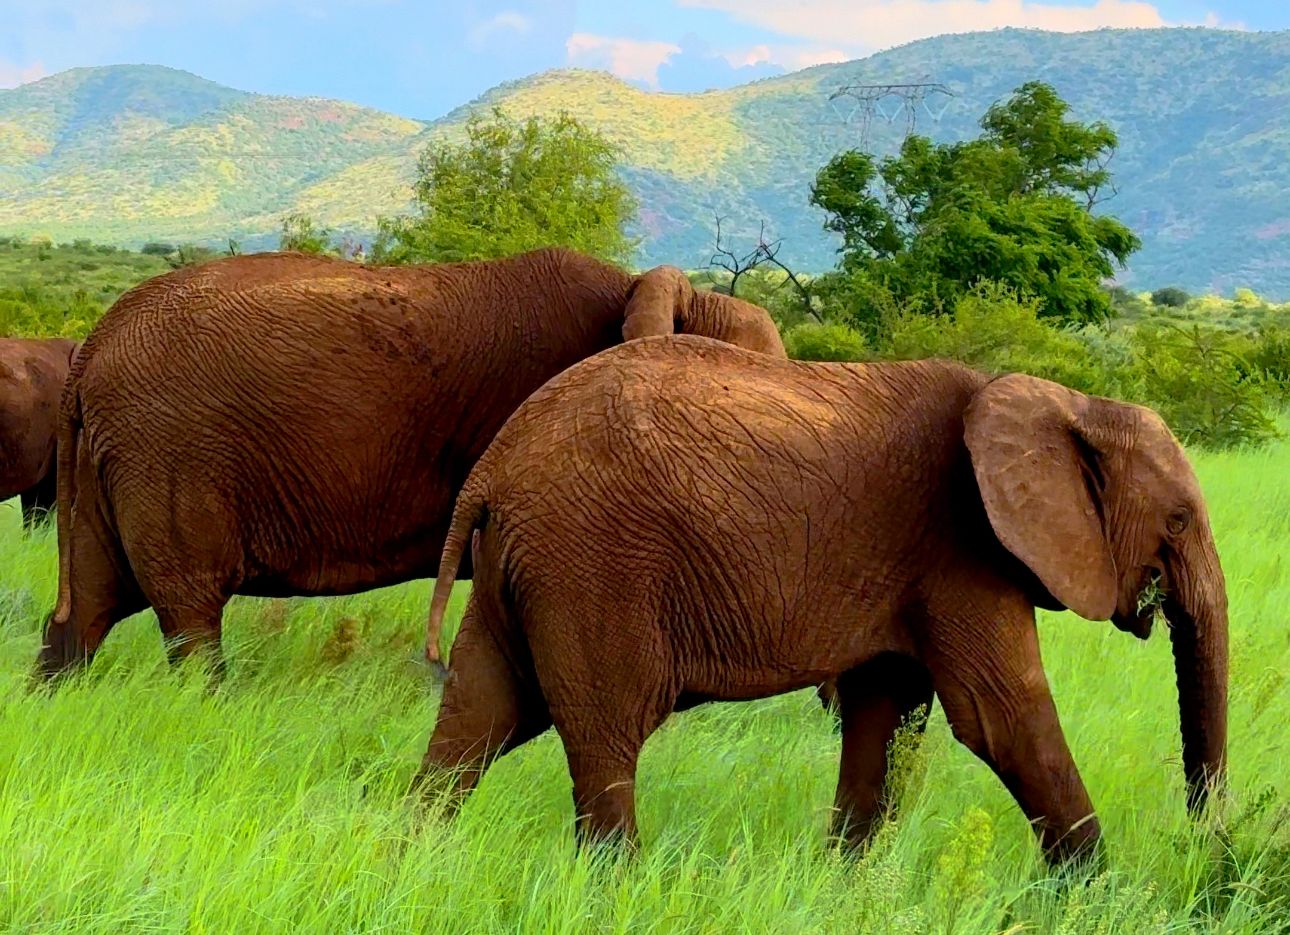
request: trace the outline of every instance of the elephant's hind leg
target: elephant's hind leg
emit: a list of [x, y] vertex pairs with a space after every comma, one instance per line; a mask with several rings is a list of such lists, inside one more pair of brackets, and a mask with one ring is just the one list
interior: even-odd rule
[[[586, 646], [574, 651], [568, 644], [544, 647], [534, 642], [534, 655], [540, 682], [563, 743], [573, 784], [578, 845], [618, 844], [634, 849], [637, 843], [634, 791], [638, 757], [645, 742], [673, 710], [680, 690], [670, 683], [661, 653], [638, 638], [632, 645]], [[569, 630], [568, 621], [580, 619], [576, 609], [557, 625], [540, 628], [560, 641]], [[624, 605], [611, 619], [632, 620], [630, 609]], [[642, 630], [625, 626], [627, 641]]]
[[920, 663], [904, 656], [887, 652], [841, 675], [835, 682], [835, 696], [842, 727], [842, 751], [832, 832], [848, 848], [859, 847], [867, 841], [894, 804], [890, 798], [893, 777], [889, 775], [890, 744], [900, 727], [907, 723], [920, 735], [925, 723], [925, 716], [911, 720], [921, 705], [930, 708], [932, 693], [930, 675]]
[[225, 662], [221, 645], [223, 598], [211, 598], [203, 602], [190, 605], [172, 604], [154, 607], [169, 659], [171, 666], [178, 666], [184, 659], [201, 654], [206, 656], [211, 665], [211, 674], [216, 682], [221, 681], [225, 673]]
[[421, 767], [413, 781], [411, 791], [425, 803], [443, 796], [447, 816], [453, 815], [493, 761], [551, 727], [550, 715], [527, 660], [527, 650], [498, 635], [497, 627], [482, 619], [478, 591], [473, 592], [451, 653], [451, 666], [432, 736]]
[[50, 677], [91, 660], [113, 626], [121, 620], [144, 609], [148, 605], [133, 574], [114, 526], [107, 520], [99, 506], [94, 489], [82, 481], [82, 493], [71, 515], [61, 521], [70, 523], [68, 536], [70, 578], [69, 582], [70, 600], [68, 606], [57, 608], [47, 622], [37, 666], [43, 675]]

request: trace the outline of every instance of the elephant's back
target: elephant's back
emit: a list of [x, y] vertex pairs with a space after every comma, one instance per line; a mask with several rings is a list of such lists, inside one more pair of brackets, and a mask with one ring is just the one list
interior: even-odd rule
[[[563, 371], [531, 396], [503, 427], [486, 458], [497, 488], [504, 484], [535, 491], [544, 484], [559, 486], [561, 471], [584, 471], [590, 485], [632, 486], [631, 471], [664, 479], [670, 490], [680, 491], [729, 473], [729, 465], [740, 465], [740, 476], [721, 482], [731, 487], [747, 483], [749, 498], [759, 496], [753, 488], [794, 488], [792, 478], [821, 477], [821, 472], [848, 472], [864, 453], [874, 463], [873, 451], [900, 446], [908, 434], [938, 431], [946, 418], [962, 407], [986, 377], [949, 361], [916, 361], [874, 364], [835, 364], [780, 359], [699, 336], [677, 335], [638, 339], [603, 352]], [[846, 484], [845, 477], [833, 476], [824, 482]]]
[[231, 257], [153, 277], [123, 294], [95, 327], [86, 342], [84, 354], [95, 358], [127, 348], [135, 356], [170, 355], [198, 348], [255, 346], [266, 340], [329, 340], [338, 333], [352, 333], [406, 316], [410, 299], [398, 271], [383, 276], [359, 264], [335, 258], [288, 253]]

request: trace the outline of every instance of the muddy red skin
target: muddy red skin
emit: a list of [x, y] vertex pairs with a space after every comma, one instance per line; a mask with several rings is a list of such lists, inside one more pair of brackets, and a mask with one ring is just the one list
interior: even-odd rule
[[583, 362], [550, 381], [513, 415], [473, 470], [458, 500], [432, 602], [427, 651], [434, 661], [453, 571], [471, 543], [475, 575], [433, 736], [415, 786], [428, 796], [452, 788], [457, 802], [495, 758], [555, 725], [567, 753], [581, 840], [635, 836], [634, 780], [640, 746], [670, 713], [704, 701], [760, 698], [832, 680], [843, 732], [835, 830], [851, 846], [865, 842], [881, 816], [888, 744], [901, 721], [938, 697], [955, 736], [989, 766], [1012, 793], [1054, 862], [1098, 853], [1099, 823], [1062, 731], [1040, 658], [1034, 608], [1066, 608], [1145, 638], [1152, 619], [1138, 599], [1155, 575], [1165, 591], [1175, 658], [1188, 805], [1198, 810], [1224, 771], [1227, 707], [1227, 607], [1225, 585], [1199, 486], [1181, 448], [1156, 413], [1022, 375], [989, 377], [953, 363], [817, 364], [769, 359], [698, 338], [676, 336], [634, 342]]
[[48, 516], [56, 501], [56, 434], [60, 395], [79, 342], [71, 339], [52, 338], [48, 339], [0, 339], [0, 501], [19, 496], [24, 528], [29, 530]]
[[434, 573], [457, 489], [502, 423], [527, 395], [564, 368], [626, 339], [678, 331], [700, 333], [782, 358], [785, 351], [765, 310], [731, 297], [693, 290], [680, 270], [662, 266], [636, 276], [571, 250], [545, 249], [497, 261], [385, 268], [299, 254], [263, 254], [227, 258], [157, 277], [124, 294], [89, 335], [73, 367], [60, 418], [59, 601], [47, 624], [38, 668], [48, 676], [91, 658], [115, 622], [151, 605], [175, 659], [206, 646], [217, 660], [222, 609], [230, 595], [335, 595], [385, 586]]

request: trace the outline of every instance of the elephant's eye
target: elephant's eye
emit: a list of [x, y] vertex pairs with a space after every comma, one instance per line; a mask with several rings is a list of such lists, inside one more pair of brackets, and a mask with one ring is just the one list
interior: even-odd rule
[[1191, 522], [1192, 517], [1191, 512], [1188, 508], [1183, 507], [1171, 513], [1167, 520], [1167, 529], [1170, 534], [1176, 536], [1181, 534], [1187, 529]]

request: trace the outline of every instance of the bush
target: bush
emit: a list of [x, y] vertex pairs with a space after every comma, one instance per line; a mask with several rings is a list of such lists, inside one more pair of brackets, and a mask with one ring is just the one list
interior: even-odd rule
[[851, 327], [838, 323], [821, 323], [806, 322], [793, 327], [784, 333], [784, 342], [787, 353], [791, 358], [800, 360], [846, 362], [867, 360], [872, 356], [862, 335]]
[[1176, 287], [1164, 287], [1151, 293], [1151, 303], [1157, 307], [1182, 308], [1191, 300], [1191, 296], [1185, 291]]
[[1253, 376], [1275, 385], [1276, 391], [1283, 395], [1290, 393], [1290, 328], [1274, 325], [1268, 325], [1259, 330], [1254, 336], [1250, 337], [1243, 356]]
[[1040, 318], [1037, 303], [996, 286], [982, 286], [958, 302], [952, 315], [931, 316], [905, 311], [890, 320], [878, 355], [888, 359], [949, 358], [990, 373], [1022, 372], [1057, 382], [1083, 392], [1127, 400], [1156, 409], [1183, 443], [1208, 448], [1256, 446], [1278, 436], [1271, 408], [1286, 396], [1290, 371], [1290, 332], [1272, 328], [1253, 336], [1192, 324], [1184, 328], [1170, 321], [1151, 320], [1126, 328], [1105, 325], [1059, 328]]
[[1103, 367], [1076, 330], [1054, 328], [1041, 319], [1038, 299], [1024, 298], [999, 284], [982, 284], [957, 302], [952, 315], [927, 315], [917, 310], [901, 312], [888, 322], [883, 356], [894, 359], [948, 358], [991, 373], [1023, 372], [1058, 382], [1084, 392], [1101, 393], [1108, 389]]
[[1138, 401], [1155, 408], [1184, 443], [1209, 448], [1256, 446], [1279, 435], [1270, 412], [1266, 381], [1251, 373], [1240, 336], [1194, 325], [1189, 330], [1170, 324], [1142, 324], [1133, 332], [1137, 359], [1134, 371]]
[[1266, 306], [1266, 302], [1252, 290], [1244, 287], [1240, 287], [1235, 290], [1233, 300], [1235, 305], [1241, 308], [1257, 308]]
[[148, 242], [143, 245], [140, 252], [146, 255], [159, 256], [166, 256], [176, 252], [176, 247], [174, 244], [159, 242]]
[[174, 269], [198, 265], [214, 259], [220, 256], [218, 252], [206, 247], [190, 244], [182, 244], [171, 254], [165, 257], [166, 262]]
[[281, 227], [279, 249], [283, 251], [292, 251], [318, 255], [330, 254], [335, 252], [330, 243], [331, 230], [316, 223], [312, 218], [300, 213], [295, 213], [287, 216], [282, 220]]

